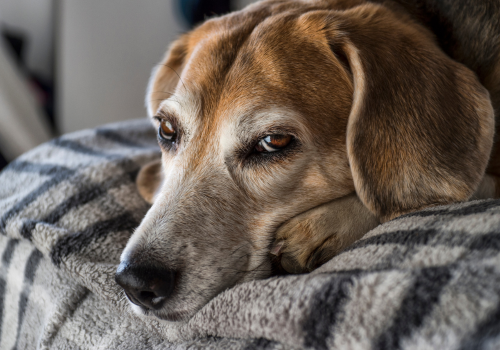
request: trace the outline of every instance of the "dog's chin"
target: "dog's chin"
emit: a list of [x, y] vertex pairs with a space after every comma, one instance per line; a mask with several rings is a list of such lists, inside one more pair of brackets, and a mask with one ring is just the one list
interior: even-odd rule
[[180, 322], [178, 323], [186, 322], [193, 316], [195, 312], [186, 310], [176, 311], [156, 310], [146, 309], [131, 302], [130, 303], [131, 307], [134, 313], [143, 316], [154, 319], [171, 322]]

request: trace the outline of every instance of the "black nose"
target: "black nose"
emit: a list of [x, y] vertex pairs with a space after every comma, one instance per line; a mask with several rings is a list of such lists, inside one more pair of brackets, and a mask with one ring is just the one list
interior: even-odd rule
[[130, 301], [137, 305], [142, 306], [148, 309], [159, 309], [165, 301], [172, 293], [174, 289], [175, 279], [175, 272], [157, 267], [144, 265], [134, 265], [124, 260], [119, 266], [115, 275], [115, 280], [125, 291]]

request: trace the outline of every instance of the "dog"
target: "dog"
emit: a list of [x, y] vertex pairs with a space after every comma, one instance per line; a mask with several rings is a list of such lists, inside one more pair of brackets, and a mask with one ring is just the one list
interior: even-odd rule
[[136, 181], [141, 194], [152, 206], [124, 249], [115, 279], [124, 289], [135, 312], [169, 321], [185, 321], [221, 291], [243, 282], [269, 277], [273, 272], [273, 253], [286, 271], [300, 273], [314, 270], [384, 221], [424, 208], [477, 198], [499, 197], [500, 153], [495, 138], [495, 115], [500, 109], [500, 3], [492, 1], [412, 0], [367, 1], [363, 0], [265, 0], [234, 13], [209, 20], [173, 43], [151, 77], [145, 102], [162, 150], [161, 160], [143, 167]]

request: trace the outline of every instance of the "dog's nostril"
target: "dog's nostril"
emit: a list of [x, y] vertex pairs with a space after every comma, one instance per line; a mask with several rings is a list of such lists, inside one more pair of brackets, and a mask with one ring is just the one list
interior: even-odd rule
[[115, 275], [115, 280], [125, 291], [131, 302], [149, 309], [159, 309], [168, 298], [173, 293], [175, 281], [175, 272], [157, 267], [144, 265], [135, 265], [124, 261], [119, 266]]
[[147, 291], [140, 291], [139, 294], [139, 299], [141, 300], [145, 300], [152, 299], [158, 297], [155, 293]]

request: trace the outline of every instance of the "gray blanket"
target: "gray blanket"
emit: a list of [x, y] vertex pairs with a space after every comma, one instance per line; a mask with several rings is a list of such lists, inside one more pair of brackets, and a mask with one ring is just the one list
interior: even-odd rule
[[242, 284], [223, 292], [204, 307], [188, 323], [172, 323], [138, 317], [132, 313], [123, 293], [113, 280], [121, 250], [149, 207], [138, 194], [134, 184], [135, 176], [142, 165], [160, 156], [154, 132], [146, 120], [122, 123], [68, 135], [43, 145], [19, 158], [0, 174], [0, 349], [246, 349], [314, 348], [321, 349], [499, 349], [500, 343], [500, 200], [470, 202], [444, 207], [437, 207], [398, 218], [374, 229], [353, 246], [311, 274], [278, 277]]

